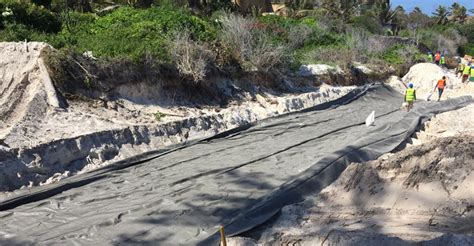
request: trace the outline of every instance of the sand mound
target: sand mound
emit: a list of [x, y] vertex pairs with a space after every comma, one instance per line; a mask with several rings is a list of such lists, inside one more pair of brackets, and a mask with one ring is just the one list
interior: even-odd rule
[[447, 79], [447, 86], [443, 95], [442, 100], [467, 95], [472, 95], [474, 92], [474, 83], [462, 84], [461, 78], [458, 78], [453, 70], [446, 69], [430, 63], [421, 63], [413, 66], [405, 76], [401, 79], [395, 76], [390, 77], [386, 82], [389, 85], [404, 95], [408, 83], [413, 83], [417, 93], [418, 100], [426, 100], [427, 96], [432, 93], [431, 100], [437, 100], [437, 92], [434, 93], [434, 88], [438, 80], [445, 76]]
[[436, 84], [438, 80], [445, 76], [447, 77], [447, 89], [457, 89], [461, 88], [462, 83], [461, 79], [456, 77], [456, 74], [452, 71], [441, 67], [431, 63], [419, 63], [410, 68], [409, 72], [403, 77], [403, 81], [406, 85], [410, 82], [413, 83], [415, 88], [419, 90], [432, 90]]
[[329, 245], [336, 244], [349, 245], [353, 243], [365, 245], [390, 245], [411, 244], [421, 241], [429, 241], [430, 244], [435, 243], [449, 242], [455, 245], [471, 245], [474, 240], [474, 190], [474, 136], [442, 138], [429, 143], [406, 149], [396, 154], [368, 163], [350, 165], [333, 184], [324, 189], [318, 196], [302, 203], [284, 208], [279, 218], [257, 238], [259, 241], [282, 244], [297, 242], [301, 245]]
[[412, 144], [417, 145], [433, 141], [439, 138], [457, 136], [461, 135], [465, 136], [467, 135], [474, 136], [474, 105], [470, 105], [461, 109], [443, 113], [435, 116], [429, 121], [424, 124], [423, 130], [415, 134], [415, 138], [411, 142]]
[[0, 57], [0, 126], [0, 139], [4, 136], [12, 126], [26, 118], [42, 118], [47, 113], [48, 109], [59, 107], [59, 104], [54, 87], [41, 57], [42, 50], [51, 47], [44, 43], [33, 42], [29, 43], [10, 43], [0, 42], [0, 49], [3, 53]]

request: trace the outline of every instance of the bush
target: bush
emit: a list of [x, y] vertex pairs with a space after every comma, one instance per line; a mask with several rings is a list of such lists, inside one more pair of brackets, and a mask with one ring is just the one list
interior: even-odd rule
[[0, 16], [0, 23], [9, 24], [17, 24], [26, 26], [40, 32], [55, 33], [59, 32], [61, 29], [61, 21], [57, 15], [42, 7], [32, 4], [21, 2], [1, 0], [0, 3], [0, 12], [4, 12], [7, 8], [11, 10], [12, 16]]
[[305, 45], [320, 46], [329, 45], [333, 45], [339, 41], [339, 40], [334, 34], [324, 30], [318, 26], [315, 19], [311, 17], [304, 18], [300, 20], [273, 15], [259, 17], [258, 21], [264, 24], [263, 29], [268, 29], [269, 35], [273, 35], [275, 40], [279, 40], [283, 42], [288, 43], [293, 47], [293, 45], [301, 47]]
[[282, 42], [277, 41], [274, 37], [267, 32], [266, 26], [252, 19], [247, 19], [237, 15], [230, 14], [221, 18], [222, 29], [221, 38], [226, 50], [231, 53], [231, 55], [240, 65], [245, 71], [262, 71], [267, 72], [282, 65], [290, 62], [290, 54], [286, 45]]
[[43, 6], [47, 8], [50, 8], [51, 6], [52, 0], [31, 0], [31, 2], [39, 6]]
[[173, 42], [172, 55], [174, 59], [175, 65], [181, 75], [185, 77], [191, 78], [196, 83], [204, 80], [208, 71], [209, 65], [216, 59], [212, 52], [206, 49], [202, 46], [191, 40], [189, 33], [186, 30], [185, 32], [181, 32], [176, 35]]
[[408, 61], [414, 60], [416, 55], [419, 53], [417, 48], [414, 46], [395, 45], [395, 46], [391, 48], [382, 56], [385, 61], [391, 64], [396, 64], [398, 65], [406, 63]]
[[458, 27], [458, 29], [461, 35], [465, 36], [467, 40], [466, 44], [462, 45], [461, 46], [459, 50], [460, 55], [464, 55], [466, 54], [470, 55], [474, 55], [474, 22], [472, 21], [464, 25]]
[[110, 14], [99, 18], [89, 14], [85, 14], [73, 13], [68, 16], [64, 15], [65, 23], [64, 28], [56, 40], [57, 43], [73, 46], [78, 52], [91, 51], [98, 57], [123, 57], [136, 61], [140, 61], [147, 55], [152, 56], [164, 63], [172, 63], [170, 48], [171, 46], [172, 34], [178, 30], [189, 29], [191, 38], [202, 41], [211, 41], [215, 39], [216, 35], [215, 29], [207, 22], [195, 16], [186, 10], [175, 10], [163, 7], [154, 7], [146, 9], [135, 9], [127, 7], [123, 7], [116, 10]]
[[433, 29], [427, 29], [420, 32], [420, 37], [421, 43], [425, 44], [429, 48], [434, 51], [438, 51], [445, 52], [450, 55], [454, 55], [457, 54], [458, 48], [466, 43], [466, 39], [461, 35], [460, 35], [459, 31], [453, 28], [445, 28], [440, 31]]
[[47, 41], [49, 37], [48, 36], [48, 35], [43, 33], [32, 30], [25, 25], [21, 24], [6, 24], [2, 30], [0, 30], [0, 41], [15, 41], [32, 40]]
[[353, 26], [357, 28], [363, 29], [373, 34], [383, 34], [384, 30], [383, 27], [378, 20], [369, 16], [364, 15], [360, 16], [353, 17], [351, 21]]
[[321, 64], [336, 65], [344, 69], [348, 70], [351, 66], [352, 62], [354, 59], [355, 55], [353, 50], [346, 47], [340, 46], [330, 46], [326, 47], [319, 47], [307, 53], [301, 60], [306, 64]]

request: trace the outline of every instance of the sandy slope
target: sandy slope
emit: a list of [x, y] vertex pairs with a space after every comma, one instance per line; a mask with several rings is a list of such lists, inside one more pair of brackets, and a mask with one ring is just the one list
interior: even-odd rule
[[284, 244], [298, 241], [303, 245], [314, 245], [319, 244], [330, 245], [334, 243], [344, 245], [366, 243], [365, 245], [373, 245], [391, 243], [399, 244], [436, 239], [446, 233], [464, 234], [464, 240], [474, 243], [474, 237], [470, 236], [474, 231], [474, 174], [474, 136], [469, 137], [453, 137], [406, 149], [388, 158], [384, 158], [365, 164], [353, 164], [346, 169], [337, 181], [325, 189], [316, 197], [299, 204], [284, 208], [281, 215], [272, 226], [261, 235], [261, 241], [273, 244]]
[[0, 42], [0, 48], [1, 52], [0, 59], [0, 139], [4, 138], [15, 125], [25, 120], [37, 119], [42, 118], [52, 109], [59, 107], [59, 102], [53, 85], [46, 70], [44, 63], [40, 55], [43, 49], [49, 48], [48, 44], [34, 42], [30, 43], [4, 43]]
[[421, 241], [429, 242], [429, 245], [472, 245], [474, 241], [474, 166], [474, 136], [442, 138], [420, 145], [410, 147], [398, 153], [382, 157], [377, 161], [350, 165], [341, 175], [339, 179], [315, 197], [304, 202], [286, 207], [275, 221], [243, 236], [254, 238], [230, 238], [231, 245], [255, 245], [259, 242], [282, 245], [343, 245], [409, 245]]

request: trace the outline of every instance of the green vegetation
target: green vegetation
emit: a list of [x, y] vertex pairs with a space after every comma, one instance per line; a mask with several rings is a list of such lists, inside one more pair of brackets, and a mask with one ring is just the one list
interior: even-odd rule
[[[449, 55], [474, 54], [474, 22], [469, 20], [466, 8], [456, 3], [449, 7], [440, 6], [431, 17], [423, 13], [417, 8], [408, 14], [401, 6], [393, 7], [388, 0], [363, 1], [357, 0], [348, 0], [295, 1], [288, 5], [285, 17], [274, 15], [261, 16], [262, 9], [251, 8], [246, 10], [240, 9], [228, 0], [188, 1], [150, 0], [116, 1], [120, 6], [106, 11], [101, 9], [110, 5], [107, 1], [85, 0], [77, 1], [55, 0], [0, 0], [0, 41], [46, 41], [56, 48], [76, 55], [88, 51], [101, 60], [123, 60], [137, 64], [156, 64], [149, 67], [173, 67], [183, 78], [197, 82], [202, 82], [210, 71], [219, 71], [265, 72], [298, 68], [300, 64], [319, 63], [338, 65], [345, 69], [350, 68], [353, 62], [369, 63], [404, 67], [418, 60], [426, 50], [420, 50], [415, 47], [425, 47], [433, 51], [442, 51]], [[88, 76], [87, 88], [93, 84]]]
[[154, 120], [161, 121], [164, 117], [168, 116], [166, 114], [158, 111], [159, 112], [153, 113], [154, 118], [156, 119]]

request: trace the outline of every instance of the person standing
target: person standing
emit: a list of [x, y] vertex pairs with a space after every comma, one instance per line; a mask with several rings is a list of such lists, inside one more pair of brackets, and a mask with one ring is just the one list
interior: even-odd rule
[[433, 63], [433, 56], [432, 52], [428, 52], [428, 61], [429, 63]]
[[440, 61], [440, 65], [443, 67], [447, 66], [446, 65], [446, 60], [444, 55], [441, 55]]
[[416, 92], [414, 88], [412, 83], [409, 83], [408, 87], [405, 94], [405, 101], [407, 104], [407, 112], [408, 112], [413, 108], [414, 102], [416, 99]]
[[469, 80], [470, 82], [474, 82], [474, 64], [471, 64], [470, 72], [470, 76]]
[[458, 63], [458, 66], [456, 72], [456, 76], [459, 78], [461, 78], [465, 67], [466, 65], [464, 61], [464, 59], [460, 59]]
[[440, 65], [441, 55], [439, 51], [437, 51], [437, 53], [435, 55], [435, 61], [436, 65]]
[[469, 79], [471, 72], [471, 62], [469, 61], [465, 67], [462, 74], [462, 82], [464, 83]]
[[437, 88], [438, 90], [438, 99], [437, 101], [439, 102], [446, 86], [446, 76], [443, 76], [442, 79], [438, 80], [438, 81], [434, 89], [434, 92]]

